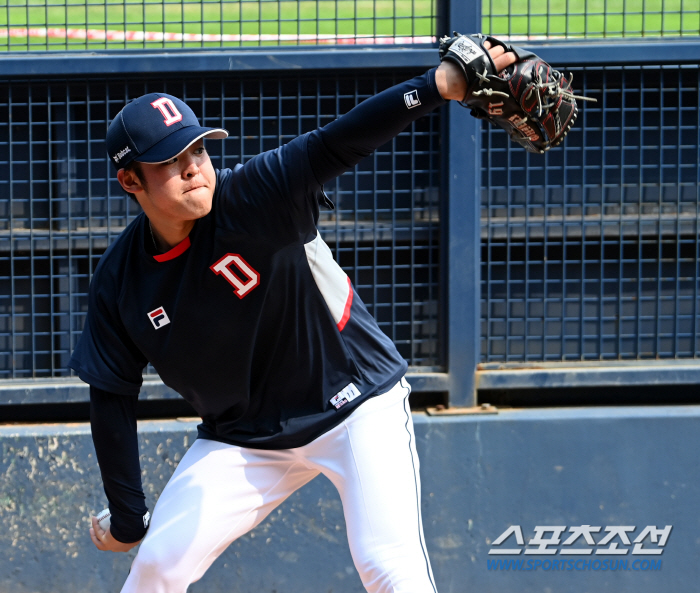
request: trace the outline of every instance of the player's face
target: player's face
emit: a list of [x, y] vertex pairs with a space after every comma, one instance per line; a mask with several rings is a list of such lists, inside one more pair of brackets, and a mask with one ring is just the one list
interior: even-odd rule
[[164, 218], [171, 222], [181, 222], [195, 220], [208, 214], [211, 209], [216, 180], [214, 169], [201, 139], [166, 163], [154, 164], [142, 163], [141, 167], [146, 183], [142, 194], [137, 195], [139, 202], [150, 219], [155, 220]]

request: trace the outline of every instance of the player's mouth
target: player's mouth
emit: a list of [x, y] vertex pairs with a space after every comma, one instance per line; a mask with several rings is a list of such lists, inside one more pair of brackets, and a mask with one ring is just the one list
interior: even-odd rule
[[185, 190], [183, 193], [188, 193], [203, 187], [206, 187], [206, 184], [199, 184], [201, 185], [196, 185]]

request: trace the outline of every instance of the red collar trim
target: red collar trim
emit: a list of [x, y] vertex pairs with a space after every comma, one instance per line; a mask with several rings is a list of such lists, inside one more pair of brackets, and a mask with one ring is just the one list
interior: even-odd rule
[[155, 260], [159, 262], [163, 262], [171, 260], [176, 258], [186, 251], [190, 246], [191, 244], [189, 236], [180, 243], [165, 253], [158, 255], [153, 256]]

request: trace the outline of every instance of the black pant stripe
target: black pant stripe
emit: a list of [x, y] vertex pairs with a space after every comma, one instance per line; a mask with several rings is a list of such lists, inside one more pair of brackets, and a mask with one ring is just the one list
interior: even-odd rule
[[410, 394], [410, 388], [402, 377], [401, 384], [407, 391], [404, 401], [404, 410], [406, 414], [406, 419], [405, 428], [409, 436], [409, 452], [411, 459], [413, 469], [415, 490], [416, 494], [417, 516], [417, 524], [420, 543], [426, 565], [426, 570], [434, 592], [437, 593], [437, 591], [430, 568], [430, 565], [424, 539], [422, 533], [422, 521], [420, 505], [420, 495], [415, 461], [414, 456], [413, 437], [411, 432], [408, 427], [411, 416], [410, 407], [408, 399]]

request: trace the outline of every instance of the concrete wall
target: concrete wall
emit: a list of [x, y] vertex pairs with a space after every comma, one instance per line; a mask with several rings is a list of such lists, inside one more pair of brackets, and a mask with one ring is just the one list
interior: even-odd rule
[[[665, 590], [681, 593], [698, 590], [700, 540], [700, 462], [700, 407], [652, 407], [515, 410], [482, 416], [432, 417], [414, 415], [422, 464], [424, 527], [439, 590], [443, 593], [469, 592], [647, 592]], [[87, 515], [103, 509], [105, 501], [87, 424], [0, 426], [0, 592], [5, 593], [49, 592], [70, 593], [119, 591], [133, 556], [98, 552], [89, 541]], [[319, 478], [295, 494], [255, 531], [234, 543], [191, 592], [310, 593], [353, 593], [363, 591], [348, 552], [339, 498], [326, 478]], [[601, 540], [606, 526], [634, 526], [633, 539], [648, 525], [674, 527], [661, 556], [631, 556], [632, 544], [626, 556], [561, 556], [561, 544], [556, 555], [489, 556], [492, 542], [510, 525], [521, 525], [526, 546], [536, 526], [602, 526], [594, 540]], [[195, 433], [195, 422], [151, 421], [140, 423], [142, 460], [146, 493], [151, 507]], [[501, 559], [539, 560], [538, 570], [489, 570], [486, 562]], [[591, 563], [589, 570], [543, 570], [544, 562], [556, 559]], [[628, 559], [628, 570], [593, 570], [594, 560]], [[633, 560], [662, 561], [660, 570], [632, 571]], [[513, 537], [504, 546], [517, 547]], [[645, 546], [659, 549], [647, 538]]]

